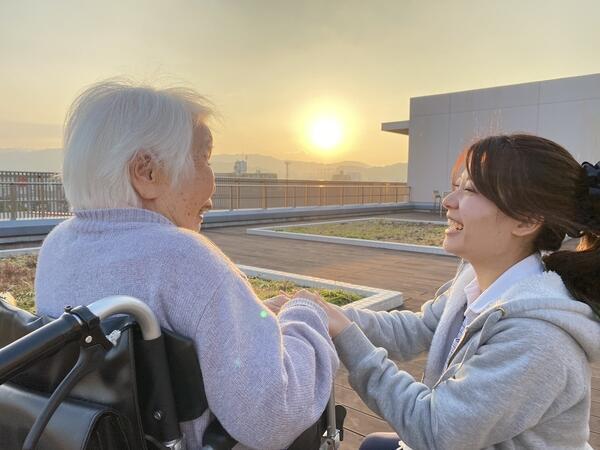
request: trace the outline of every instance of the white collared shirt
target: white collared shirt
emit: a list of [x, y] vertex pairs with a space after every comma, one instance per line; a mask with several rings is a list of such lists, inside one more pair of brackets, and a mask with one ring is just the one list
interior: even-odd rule
[[482, 293], [480, 289], [476, 276], [470, 283], [465, 286], [464, 290], [467, 300], [467, 307], [464, 314], [464, 320], [456, 336], [451, 345], [450, 350], [447, 356], [445, 366], [448, 366], [449, 359], [463, 337], [467, 326], [482, 312], [490, 306], [490, 304], [496, 301], [510, 288], [518, 282], [528, 277], [544, 273], [544, 266], [541, 260], [541, 254], [536, 252], [510, 267], [499, 277]]
[[470, 323], [482, 312], [489, 307], [491, 303], [496, 301], [511, 287], [523, 279], [544, 273], [544, 266], [541, 260], [541, 255], [536, 252], [510, 267], [488, 287], [485, 291], [481, 292], [477, 278], [474, 278], [464, 289], [467, 300], [467, 308], [465, 312], [466, 326]]

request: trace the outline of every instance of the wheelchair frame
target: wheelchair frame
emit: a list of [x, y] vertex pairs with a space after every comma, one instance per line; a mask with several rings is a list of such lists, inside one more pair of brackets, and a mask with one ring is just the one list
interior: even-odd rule
[[[127, 314], [133, 317], [139, 326], [143, 340], [147, 342], [158, 341], [162, 335], [160, 326], [154, 314], [148, 306], [138, 299], [127, 296], [110, 296], [97, 301], [87, 306], [67, 307], [61, 316], [0, 349], [0, 386], [41, 359], [54, 353], [67, 344], [78, 341], [80, 345], [79, 359], [52, 393], [42, 411], [36, 419], [27, 436], [23, 445], [22, 450], [34, 450], [53, 414], [59, 406], [68, 396], [72, 389], [84, 376], [98, 368], [98, 362], [106, 352], [116, 345], [120, 337], [120, 333], [114, 332], [106, 336], [100, 326], [102, 321], [114, 315]], [[337, 426], [336, 421], [343, 422], [345, 411], [340, 411], [342, 417], [336, 417], [336, 409], [333, 386], [326, 412], [326, 431], [322, 437], [319, 450], [337, 450], [343, 437], [343, 425]], [[159, 435], [169, 437], [159, 442], [151, 437], [146, 436], [156, 447], [171, 450], [185, 450], [183, 438], [175, 414], [167, 414], [167, 417], [161, 417], [161, 429]], [[223, 450], [230, 449], [237, 443], [215, 420], [204, 434], [202, 450]], [[170, 389], [162, 390], [159, 401], [165, 406], [166, 411], [175, 411], [173, 393]], [[162, 353], [165, 345], [161, 340]]]

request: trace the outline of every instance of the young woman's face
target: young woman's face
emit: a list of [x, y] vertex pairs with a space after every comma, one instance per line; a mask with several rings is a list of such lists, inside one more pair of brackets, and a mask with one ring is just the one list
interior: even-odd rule
[[472, 263], [487, 262], [499, 256], [516, 243], [512, 232], [518, 222], [504, 214], [496, 205], [482, 195], [478, 193], [466, 170], [453, 183], [453, 191], [443, 199], [443, 205], [447, 209], [448, 227], [445, 231], [445, 238], [442, 247], [448, 252], [458, 256]]

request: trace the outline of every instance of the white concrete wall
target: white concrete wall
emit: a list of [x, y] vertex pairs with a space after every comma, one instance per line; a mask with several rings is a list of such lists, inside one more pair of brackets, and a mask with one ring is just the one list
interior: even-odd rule
[[449, 178], [451, 169], [458, 154], [473, 141], [490, 134], [521, 132], [534, 133], [553, 140], [564, 146], [580, 161], [596, 162], [600, 160], [600, 74], [591, 75], [431, 96], [411, 98], [410, 106], [408, 183], [411, 188], [411, 200], [416, 203], [431, 203], [433, 190], [445, 191], [449, 190]]

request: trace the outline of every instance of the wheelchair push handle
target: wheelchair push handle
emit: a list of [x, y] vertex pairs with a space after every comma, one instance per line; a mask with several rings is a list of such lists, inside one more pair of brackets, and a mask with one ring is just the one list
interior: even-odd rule
[[[67, 308], [65, 313], [55, 320], [13, 342], [0, 350], [0, 385], [7, 381], [17, 373], [28, 368], [32, 364], [45, 356], [51, 354], [70, 342], [80, 339], [85, 324], [73, 309]], [[87, 309], [100, 320], [115, 314], [131, 314], [139, 324], [144, 340], [152, 340], [161, 336], [161, 331], [158, 322], [149, 307], [141, 301], [132, 297], [124, 296], [110, 296], [88, 305]]]
[[[65, 307], [65, 312], [58, 318], [29, 333], [0, 350], [0, 385], [39, 361], [41, 358], [48, 357], [61, 350], [65, 345], [79, 343], [79, 356], [76, 363], [51, 394], [41, 412], [37, 416], [23, 444], [23, 449], [31, 450], [36, 447], [47, 425], [57, 409], [78, 382], [89, 373], [96, 370], [103, 363], [105, 355], [117, 344], [120, 334], [120, 330], [115, 330], [107, 337], [100, 322], [113, 315], [124, 314], [130, 315], [136, 322], [140, 330], [143, 344], [149, 346], [161, 361], [166, 361], [164, 342], [160, 326], [151, 309], [144, 303], [136, 298], [125, 296], [110, 296], [97, 301], [87, 306]], [[154, 413], [152, 421], [142, 416], [147, 443], [154, 442], [159, 449], [183, 449], [183, 442], [176, 415], [174, 402], [168, 375], [162, 363], [155, 363], [152, 368], [158, 370], [167, 387], [160, 389], [151, 389], [144, 407], [151, 408], [158, 407], [157, 411], [166, 411], [160, 421]], [[147, 415], [156, 410], [143, 411]]]
[[80, 340], [82, 325], [78, 318], [70, 314], [65, 313], [58, 319], [45, 325], [13, 342], [5, 347], [0, 349], [0, 385], [3, 384], [16, 374], [26, 369], [41, 358], [51, 354], [70, 342]]
[[140, 328], [144, 340], [151, 340], [161, 337], [161, 331], [160, 326], [154, 314], [147, 304], [133, 297], [122, 295], [116, 295], [103, 298], [87, 306], [90, 311], [101, 320], [112, 315], [119, 314], [128, 314], [133, 316]]

